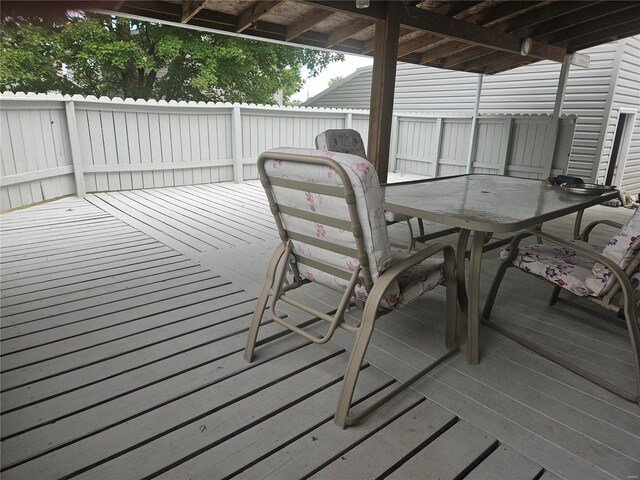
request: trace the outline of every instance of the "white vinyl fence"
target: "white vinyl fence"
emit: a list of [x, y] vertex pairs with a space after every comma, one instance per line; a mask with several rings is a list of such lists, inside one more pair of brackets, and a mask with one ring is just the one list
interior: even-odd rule
[[[70, 194], [82, 196], [87, 192], [122, 190], [257, 179], [256, 158], [262, 151], [281, 146], [313, 148], [315, 136], [321, 131], [332, 128], [355, 128], [367, 143], [368, 111], [185, 102], [143, 101], [74, 96], [5, 93], [0, 98], [0, 194], [1, 210], [7, 210]], [[564, 117], [558, 122], [545, 115], [484, 115], [478, 118], [470, 172], [495, 173], [541, 178], [566, 171], [576, 117]], [[467, 172], [472, 117], [446, 115], [432, 116], [399, 114], [395, 116], [389, 169], [430, 176], [443, 176]], [[557, 125], [558, 140], [555, 152], [545, 149]], [[553, 156], [553, 166], [544, 162]]]

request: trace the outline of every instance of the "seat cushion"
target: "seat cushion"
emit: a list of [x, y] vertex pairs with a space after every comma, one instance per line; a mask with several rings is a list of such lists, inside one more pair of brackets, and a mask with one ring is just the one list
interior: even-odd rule
[[[513, 263], [516, 267], [544, 278], [573, 293], [580, 296], [586, 296], [597, 295], [590, 286], [589, 280], [594, 278], [592, 271], [594, 260], [578, 254], [574, 251], [553, 244], [535, 244], [528, 246], [521, 247]], [[575, 244], [592, 251], [597, 252], [595, 248], [583, 241], [571, 241]], [[503, 259], [508, 253], [508, 249], [502, 249], [500, 255]]]
[[[396, 307], [407, 305], [416, 299], [424, 293], [433, 289], [444, 282], [444, 273], [442, 260], [430, 258], [419, 264], [407, 270], [398, 276], [397, 281], [400, 288]], [[412, 253], [392, 247], [392, 257], [395, 264], [411, 256]]]

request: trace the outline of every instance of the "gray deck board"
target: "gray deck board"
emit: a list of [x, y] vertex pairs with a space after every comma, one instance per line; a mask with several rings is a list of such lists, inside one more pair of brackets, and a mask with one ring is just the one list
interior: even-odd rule
[[443, 480], [458, 478], [473, 467], [478, 458], [491, 451], [497, 445], [498, 441], [467, 422], [460, 421], [420, 451], [387, 477], [391, 480], [401, 480], [409, 478], [435, 478]]
[[[3, 478], [194, 478], [380, 478], [563, 479], [629, 479], [640, 472], [640, 409], [489, 329], [481, 327], [481, 363], [469, 366], [463, 353], [457, 355], [355, 427], [341, 430], [331, 421], [352, 336], [341, 330], [327, 346], [306, 345], [302, 338], [287, 335], [258, 349], [257, 361], [248, 365], [242, 357], [247, 330], [268, 259], [278, 240], [262, 188], [257, 182], [189, 186], [92, 195], [85, 200], [67, 198], [1, 216], [2, 309], [0, 394]], [[631, 354], [626, 331], [584, 302], [546, 306], [549, 285], [511, 270], [496, 303], [495, 320], [519, 329], [624, 383], [629, 381]], [[444, 291], [438, 288], [409, 306], [379, 319], [355, 396], [365, 403], [443, 352]], [[330, 309], [336, 293], [309, 287], [301, 294], [319, 308]], [[583, 226], [595, 218], [626, 219], [629, 211], [597, 207], [586, 213]], [[497, 265], [496, 252], [488, 252], [483, 263], [481, 296], [485, 294]], [[545, 231], [569, 238], [572, 231], [572, 216], [545, 225]], [[390, 241], [402, 244], [408, 227], [401, 223], [390, 228]], [[268, 322], [261, 331], [261, 337], [283, 332], [280, 326]], [[595, 244], [604, 244], [610, 232], [602, 228], [591, 237]], [[465, 321], [461, 318], [458, 337], [465, 352]], [[282, 310], [297, 322], [307, 320], [289, 308]]]
[[510, 447], [502, 445], [493, 452], [464, 479], [468, 480], [536, 480], [541, 472], [541, 467]]

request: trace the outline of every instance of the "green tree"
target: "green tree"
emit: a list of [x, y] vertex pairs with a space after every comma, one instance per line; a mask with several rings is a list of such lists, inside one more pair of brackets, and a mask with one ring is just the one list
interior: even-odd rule
[[335, 85], [341, 81], [342, 81], [343, 77], [341, 76], [337, 76], [332, 78], [328, 81], [328, 86], [329, 88]]
[[196, 30], [99, 15], [74, 13], [61, 20], [34, 18], [5, 18], [0, 26], [0, 86], [1, 90], [73, 93], [88, 95], [122, 96], [147, 99], [202, 100], [238, 102], [273, 103], [273, 94], [281, 89], [286, 100], [303, 86], [301, 72], [304, 66], [313, 77], [332, 61], [342, 59], [343, 55], [201, 32]]

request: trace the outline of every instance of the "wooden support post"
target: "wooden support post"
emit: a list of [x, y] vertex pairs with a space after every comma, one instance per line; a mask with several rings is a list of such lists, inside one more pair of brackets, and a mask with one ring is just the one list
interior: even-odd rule
[[234, 183], [243, 183], [243, 163], [242, 140], [242, 126], [240, 106], [234, 105], [232, 111], [232, 143], [233, 165]]
[[76, 189], [76, 195], [80, 198], [86, 197], [86, 189], [84, 177], [84, 173], [77, 125], [74, 102], [70, 100], [65, 102], [65, 109], [71, 153], [75, 185]]
[[353, 127], [353, 114], [351, 113], [347, 113], [345, 117], [345, 128], [348, 129], [352, 129]]
[[466, 170], [466, 174], [472, 173], [472, 163], [476, 148], [476, 132], [478, 120], [479, 105], [481, 96], [482, 85], [483, 79], [483, 74], [478, 74], [477, 81], [477, 85], [474, 109], [471, 126], [470, 137]]
[[562, 113], [563, 102], [566, 89], [568, 76], [571, 64], [565, 60], [561, 67], [555, 101], [554, 109], [548, 130], [549, 134], [546, 139], [543, 151], [543, 165], [542, 178], [548, 177], [551, 173], [553, 163], [556, 149], [556, 143], [558, 136], [558, 132], [560, 124], [560, 117]]
[[386, 18], [375, 25], [375, 45], [371, 93], [368, 150], [369, 160], [376, 170], [381, 183], [387, 183], [391, 129], [398, 46], [398, 40], [400, 28], [399, 19], [399, 2], [389, 1], [386, 5]]

